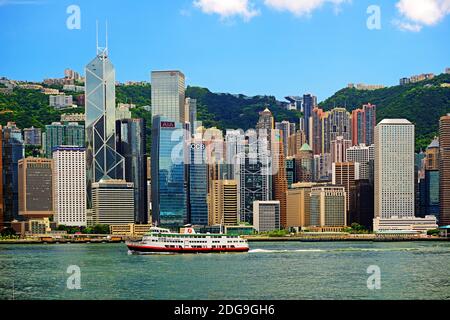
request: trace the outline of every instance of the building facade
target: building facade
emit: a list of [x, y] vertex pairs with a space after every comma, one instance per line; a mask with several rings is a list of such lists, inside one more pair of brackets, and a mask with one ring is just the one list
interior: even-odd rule
[[223, 225], [230, 226], [237, 225], [238, 221], [238, 188], [236, 180], [213, 180], [211, 183], [211, 188], [208, 197], [208, 225], [212, 226], [215, 225]]
[[73, 226], [87, 226], [86, 209], [86, 168], [85, 149], [80, 147], [70, 146], [61, 146], [56, 148], [53, 154], [53, 163], [54, 216], [54, 220], [58, 225]]
[[123, 180], [125, 176], [124, 158], [116, 151], [116, 126], [115, 109], [116, 105], [115, 92], [115, 69], [108, 56], [108, 48], [97, 48], [97, 56], [85, 67], [85, 123], [86, 153], [87, 205], [88, 209], [92, 207], [91, 198], [91, 193], [92, 183], [108, 179], [116, 179]]
[[133, 183], [134, 193], [135, 223], [142, 224], [146, 224], [148, 219], [147, 180], [146, 135], [146, 125], [144, 119], [122, 119], [116, 121], [117, 147], [118, 153], [124, 158], [125, 176], [125, 181]]
[[184, 123], [183, 119], [186, 119], [185, 112], [185, 77], [183, 73], [179, 71], [153, 71], [151, 74], [151, 80], [152, 88], [151, 92], [152, 110], [152, 118], [159, 115], [160, 116], [165, 117], [175, 122]]
[[281, 228], [280, 219], [280, 201], [255, 201], [253, 204], [254, 220], [253, 225], [254, 229], [258, 232], [268, 232], [282, 229]]
[[187, 200], [185, 180], [185, 160], [184, 131], [181, 123], [176, 122], [166, 117], [158, 116], [153, 117], [152, 134], [152, 152], [151, 156], [152, 162], [151, 172], [152, 176], [151, 192], [152, 200], [152, 218], [154, 224], [175, 228], [183, 225], [188, 222], [187, 209]]
[[93, 218], [94, 224], [113, 225], [131, 224], [134, 223], [134, 192], [133, 183], [127, 182], [124, 180], [106, 179], [92, 184], [92, 190]]
[[450, 225], [450, 114], [447, 115], [440, 118], [439, 127], [439, 150], [440, 156], [439, 156], [440, 188], [440, 213], [439, 225], [443, 226]]
[[28, 157], [24, 159], [19, 160], [18, 167], [19, 165], [19, 190], [18, 194], [19, 198], [19, 214], [26, 219], [41, 218], [49, 218], [54, 214], [53, 191], [53, 161], [50, 159]]
[[316, 186], [311, 188], [310, 201], [310, 225], [314, 227], [325, 227], [342, 228], [347, 225], [347, 208], [346, 193], [344, 187], [338, 186]]

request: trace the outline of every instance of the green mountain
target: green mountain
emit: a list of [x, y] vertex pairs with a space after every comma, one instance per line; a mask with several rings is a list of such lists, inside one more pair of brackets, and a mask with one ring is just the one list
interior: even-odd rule
[[450, 84], [450, 74], [442, 74], [432, 79], [402, 86], [396, 86], [370, 91], [351, 88], [347, 88], [340, 90], [320, 104], [323, 109], [329, 110], [335, 107], [345, 107], [350, 111], [355, 109], [369, 102], [373, 104], [377, 105], [377, 122], [387, 118], [406, 118], [415, 124], [416, 136], [416, 150], [425, 149], [434, 136], [438, 134], [438, 128], [439, 118], [443, 115], [450, 112], [450, 88], [445, 86], [445, 84]]
[[[343, 105], [350, 111], [370, 102], [377, 105], [377, 120], [380, 121], [385, 118], [407, 118], [416, 125], [416, 146], [418, 150], [426, 147], [438, 130], [438, 123], [440, 116], [450, 112], [450, 88], [441, 85], [450, 83], [450, 75], [445, 74], [437, 76], [433, 79], [403, 86], [396, 86], [372, 91], [368, 91], [346, 88], [337, 92], [319, 105], [326, 110]], [[245, 130], [254, 127], [258, 119], [258, 113], [268, 107], [273, 112], [276, 121], [288, 120], [295, 123], [299, 123], [300, 112], [285, 110], [282, 103], [272, 96], [260, 96], [248, 97], [242, 94], [238, 95], [219, 93], [214, 93], [205, 88], [189, 86], [186, 91], [186, 96], [197, 99], [198, 119], [207, 127], [215, 126], [221, 129], [230, 128], [234, 129], [241, 128]], [[19, 127], [24, 128], [33, 126], [43, 128], [47, 124], [59, 120], [62, 113], [84, 112], [84, 108], [70, 109], [58, 111], [48, 105], [48, 96], [37, 91], [15, 88], [12, 94], [0, 93], [0, 124], [5, 125], [7, 121], [15, 121]], [[116, 102], [136, 104], [136, 108], [131, 110], [133, 117], [143, 117], [147, 122], [147, 128], [148, 148], [150, 148], [151, 136], [151, 113], [141, 107], [151, 104], [151, 85], [138, 85], [126, 86], [120, 85], [116, 87]]]

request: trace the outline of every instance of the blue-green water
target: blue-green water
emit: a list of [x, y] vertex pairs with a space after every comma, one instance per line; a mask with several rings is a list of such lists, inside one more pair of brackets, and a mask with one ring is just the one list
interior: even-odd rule
[[[250, 253], [181, 255], [129, 255], [124, 244], [0, 245], [0, 299], [300, 299], [450, 299], [450, 242], [397, 242], [383, 243], [361, 242], [328, 242], [312, 243], [290, 242], [274, 242], [270, 243], [250, 243]], [[71, 290], [67, 288], [67, 268], [71, 265], [79, 265], [81, 273], [81, 290]], [[367, 268], [371, 265], [379, 266], [381, 273], [381, 290], [369, 290], [367, 286]]]

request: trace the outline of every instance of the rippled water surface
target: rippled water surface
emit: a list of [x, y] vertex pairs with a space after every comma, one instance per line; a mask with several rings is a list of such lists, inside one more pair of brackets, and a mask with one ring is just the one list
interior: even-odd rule
[[[68, 244], [28, 245], [0, 245], [0, 299], [450, 299], [450, 242], [397, 242], [383, 243], [361, 242], [326, 242], [312, 243], [292, 242], [250, 243], [250, 253], [177, 255], [129, 255], [125, 244]], [[371, 290], [367, 289], [367, 268], [372, 265], [379, 266], [381, 273], [381, 290]], [[71, 290], [67, 288], [67, 268], [72, 265], [79, 266], [81, 273], [81, 290]]]

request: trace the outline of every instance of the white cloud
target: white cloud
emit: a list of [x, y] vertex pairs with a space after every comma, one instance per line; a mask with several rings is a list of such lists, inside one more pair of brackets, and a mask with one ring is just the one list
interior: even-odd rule
[[422, 30], [423, 26], [419, 24], [402, 21], [396, 20], [393, 21], [393, 22], [396, 27], [403, 31], [418, 32]]
[[265, 4], [269, 7], [273, 8], [280, 11], [288, 11], [298, 16], [310, 15], [313, 11], [328, 3], [335, 5], [335, 13], [338, 13], [340, 10], [339, 6], [344, 3], [352, 1], [350, 0], [265, 0]]
[[229, 18], [235, 16], [240, 16], [247, 21], [259, 14], [258, 10], [254, 9], [254, 7], [249, 0], [195, 0], [193, 5], [205, 13], [210, 14], [217, 14], [223, 19]]
[[430, 26], [435, 25], [445, 18], [446, 15], [450, 14], [450, 0], [401, 0], [397, 2], [396, 6], [403, 20], [398, 23], [394, 23], [402, 30], [414, 31], [416, 32], [421, 30], [423, 26]]

